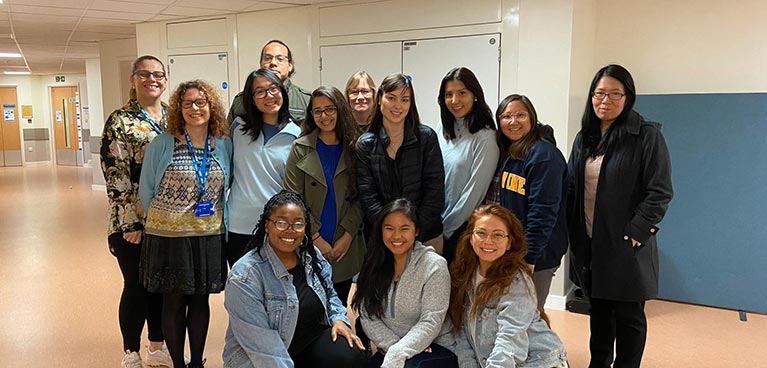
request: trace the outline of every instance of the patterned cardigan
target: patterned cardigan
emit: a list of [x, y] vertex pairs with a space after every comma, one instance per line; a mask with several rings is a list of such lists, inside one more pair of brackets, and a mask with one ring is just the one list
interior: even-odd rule
[[[131, 99], [127, 104], [112, 113], [105, 123], [100, 150], [101, 166], [105, 178], [109, 207], [109, 221], [108, 234], [143, 230], [144, 216], [144, 210], [140, 203], [138, 192], [139, 179], [145, 151], [147, 146], [158, 134], [153, 128], [151, 123], [143, 114], [137, 100]], [[164, 131], [168, 125], [164, 115], [159, 124]], [[164, 108], [168, 107], [163, 103]]]

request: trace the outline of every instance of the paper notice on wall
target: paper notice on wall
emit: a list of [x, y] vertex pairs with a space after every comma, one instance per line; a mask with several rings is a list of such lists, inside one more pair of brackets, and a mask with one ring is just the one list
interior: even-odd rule
[[4, 120], [7, 122], [14, 122], [15, 120], [15, 109], [4, 109]]
[[55, 113], [56, 118], [56, 122], [62, 122], [62, 111], [56, 111], [56, 115]]

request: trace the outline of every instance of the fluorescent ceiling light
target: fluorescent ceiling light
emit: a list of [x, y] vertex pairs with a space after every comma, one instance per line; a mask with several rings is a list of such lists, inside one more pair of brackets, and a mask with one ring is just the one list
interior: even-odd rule
[[4, 71], [4, 74], [7, 75], [29, 75], [32, 73], [28, 71]]
[[0, 58], [20, 58], [23, 56], [19, 53], [10, 53], [0, 52]]

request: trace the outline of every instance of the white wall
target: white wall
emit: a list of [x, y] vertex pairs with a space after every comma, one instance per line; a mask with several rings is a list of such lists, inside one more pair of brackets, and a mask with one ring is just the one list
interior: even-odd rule
[[[113, 111], [119, 108], [126, 103], [123, 96], [129, 87], [129, 80], [122, 81], [120, 70], [120, 62], [131, 61], [135, 60], [137, 56], [136, 45], [136, 39], [130, 39], [126, 39], [102, 42], [99, 45], [99, 53], [101, 80], [101, 90], [102, 104], [101, 109], [105, 118]], [[97, 123], [92, 121], [93, 134], [101, 134], [101, 130], [96, 130]], [[103, 129], [103, 122], [100, 127]]]
[[727, 1], [723, 0], [680, 0], [676, 1], [654, 0], [633, 1], [629, 0], [599, 0], [597, 10], [596, 62], [598, 66], [614, 63], [622, 64], [632, 73], [639, 94], [730, 92], [767, 92], [767, 20], [767, 2], [760, 0]]
[[[393, 0], [388, 2], [296, 7], [235, 15], [235, 27], [227, 26], [227, 33], [231, 40], [229, 51], [230, 62], [236, 59], [236, 68], [230, 67], [230, 84], [238, 90], [250, 70], [258, 67], [260, 50], [264, 43], [275, 38], [283, 40], [291, 47], [296, 63], [297, 73], [292, 80], [297, 84], [310, 90], [319, 84], [319, 47], [323, 46], [411, 39], [423, 39], [500, 32], [502, 38], [500, 96], [516, 93], [526, 94], [533, 100], [541, 120], [553, 126], [560, 149], [567, 153], [575, 127], [579, 125], [581, 102], [571, 102], [571, 94], [579, 94], [578, 99], [585, 95], [590, 76], [593, 72], [594, 18], [594, 0], [577, 1], [573, 0], [477, 0], [468, 3], [462, 0], [445, 0], [438, 2], [412, 2], [404, 0]], [[211, 46], [188, 47], [170, 50], [167, 46], [167, 22], [137, 24], [137, 41], [139, 54], [153, 54], [165, 59], [169, 54], [211, 52]], [[562, 268], [554, 281], [551, 294], [556, 308], [564, 308], [564, 295], [569, 287], [566, 281], [566, 268]]]

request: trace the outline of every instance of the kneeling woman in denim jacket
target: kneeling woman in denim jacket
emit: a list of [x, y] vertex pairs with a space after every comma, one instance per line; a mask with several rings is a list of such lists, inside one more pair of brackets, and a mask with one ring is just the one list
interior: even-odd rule
[[538, 308], [530, 271], [524, 260], [527, 250], [524, 230], [519, 220], [507, 209], [498, 205], [486, 205], [475, 210], [470, 217], [467, 228], [459, 240], [456, 257], [451, 268], [452, 281], [449, 314], [453, 326], [452, 331], [457, 337], [454, 348], [461, 368], [483, 367], [567, 368], [565, 349], [561, 340], [549, 327], [542, 310]]
[[[350, 329], [346, 311], [333, 288], [330, 265], [314, 247], [306, 234], [312, 232], [306, 205], [300, 195], [289, 191], [282, 191], [270, 199], [265, 206], [250, 245], [253, 249], [246, 253], [233, 267], [227, 283], [225, 306], [229, 314], [229, 326], [227, 330], [223, 355], [225, 367], [362, 367], [365, 363], [365, 355], [359, 339]], [[337, 342], [338, 335], [344, 338]]]
[[416, 206], [406, 199], [396, 199], [382, 209], [374, 227], [369, 249], [359, 275], [357, 291], [352, 302], [353, 308], [359, 311], [363, 329], [378, 350], [369, 363], [367, 368], [413, 368], [438, 367], [444, 368], [457, 367], [455, 355], [442, 346], [433, 343], [440, 332], [446, 315], [450, 291], [449, 287], [450, 279], [446, 261], [431, 247], [415, 241], [418, 234]]

